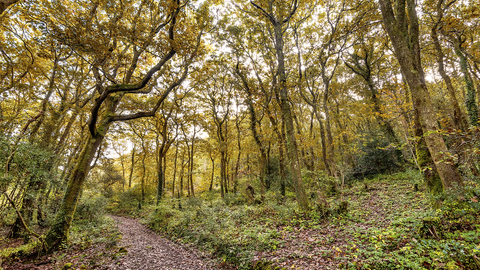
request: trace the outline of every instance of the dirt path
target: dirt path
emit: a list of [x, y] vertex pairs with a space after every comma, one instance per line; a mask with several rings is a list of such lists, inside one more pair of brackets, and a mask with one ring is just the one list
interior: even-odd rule
[[117, 222], [119, 230], [122, 234], [122, 239], [120, 245], [125, 247], [128, 251], [127, 255], [117, 260], [115, 265], [109, 265], [106, 269], [120, 269], [125, 270], [129, 269], [133, 270], [139, 269], [143, 270], [156, 269], [180, 270], [193, 269], [197, 270], [210, 269], [216, 269], [208, 258], [202, 258], [197, 254], [182, 247], [167, 239], [163, 238], [141, 224], [137, 220], [130, 218], [113, 216]]

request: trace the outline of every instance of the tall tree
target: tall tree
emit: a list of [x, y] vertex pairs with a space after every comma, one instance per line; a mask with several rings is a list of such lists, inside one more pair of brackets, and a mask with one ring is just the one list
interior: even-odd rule
[[[437, 29], [440, 28], [444, 14], [443, 10], [450, 5], [454, 3], [454, 1], [451, 2], [444, 7], [444, 0], [438, 0], [438, 1], [435, 7], [436, 16], [434, 18], [434, 22], [431, 28], [431, 35], [432, 39], [436, 52], [436, 59], [438, 67], [438, 71], [440, 74], [446, 85], [448, 94], [452, 103], [453, 111], [453, 119], [455, 126], [461, 129], [465, 130], [468, 125], [465, 115], [461, 109], [458, 101], [456, 95], [450, 76], [446, 73], [444, 61], [445, 57], [439, 38]], [[473, 110], [475, 108], [469, 108]]]
[[463, 180], [454, 165], [445, 161], [448, 150], [442, 137], [438, 130], [438, 126], [434, 109], [426, 83], [420, 55], [419, 28], [419, 22], [416, 10], [416, 4], [414, 0], [395, 0], [393, 7], [391, 0], [379, 0], [380, 8], [383, 19], [383, 24], [392, 42], [394, 49], [395, 55], [400, 65], [403, 74], [409, 87], [415, 108], [418, 112], [420, 122], [428, 149], [432, 157], [444, 188], [449, 189], [453, 187], [454, 183], [460, 186], [463, 186]]
[[[197, 13], [198, 23], [193, 22], [194, 18], [188, 17], [184, 11], [187, 6], [179, 0], [175, 0], [149, 5], [145, 0], [130, 6], [134, 13], [126, 13], [123, 6], [105, 5], [95, 2], [85, 8], [86, 14], [85, 26], [69, 25], [79, 20], [67, 21], [63, 28], [57, 24], [53, 31], [61, 40], [80, 53], [86, 50], [95, 50], [93, 69], [97, 97], [92, 105], [88, 125], [89, 133], [75, 167], [71, 174], [62, 204], [45, 239], [49, 249], [57, 247], [67, 238], [75, 210], [88, 170], [89, 165], [113, 122], [123, 121], [153, 116], [171, 91], [184, 81], [188, 73], [188, 67], [199, 53], [200, 36], [205, 25], [203, 17]], [[143, 111], [127, 110], [118, 111], [124, 98], [144, 94], [151, 93], [154, 87], [148, 83], [154, 78], [159, 79], [168, 70], [163, 69], [179, 51], [184, 64], [179, 66], [184, 70], [174, 80], [163, 78], [168, 81], [166, 89], [154, 96], [155, 104], [150, 110]], [[151, 48], [155, 48], [157, 59], [155, 65], [146, 71], [137, 69], [143, 62], [143, 57], [149, 52]], [[97, 30], [103, 33], [103, 26], [93, 24], [98, 22], [111, 27], [107, 30], [109, 35], [101, 39], [91, 33]], [[117, 39], [120, 32], [136, 33], [126, 38], [132, 42], [124, 43]], [[117, 57], [131, 60], [127, 69], [123, 63], [114, 63]], [[179, 30], [186, 31], [182, 37], [177, 35]], [[101, 11], [111, 15], [106, 17], [100, 16]], [[61, 10], [63, 3], [56, 3]], [[87, 31], [82, 33], [76, 33], [81, 30]], [[97, 36], [104, 36], [97, 32]]]
[[277, 59], [278, 77], [279, 77], [278, 90], [280, 98], [281, 108], [285, 121], [287, 144], [287, 152], [289, 159], [290, 167], [293, 177], [297, 200], [299, 207], [303, 210], [309, 209], [309, 204], [303, 184], [298, 153], [298, 146], [296, 140], [291, 106], [289, 102], [289, 89], [287, 85], [287, 81], [285, 64], [284, 45], [284, 35], [286, 28], [295, 14], [299, 5], [297, 0], [285, 2], [278, 2], [271, 0], [258, 3], [250, 2], [258, 12], [262, 16], [273, 26], [275, 50]]

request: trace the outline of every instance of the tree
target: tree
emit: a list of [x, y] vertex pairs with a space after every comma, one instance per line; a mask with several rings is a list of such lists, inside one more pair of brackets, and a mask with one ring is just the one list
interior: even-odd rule
[[208, 113], [213, 121], [215, 126], [214, 132], [218, 141], [220, 157], [220, 185], [221, 197], [224, 198], [224, 194], [228, 192], [228, 176], [227, 172], [228, 164], [228, 132], [228, 122], [230, 114], [232, 93], [232, 82], [229, 78], [229, 75], [225, 68], [215, 63], [207, 62], [204, 70], [212, 75], [209, 81], [205, 86], [204, 96], [198, 97], [207, 105], [209, 109]]
[[[436, 52], [436, 59], [438, 67], [438, 71], [445, 83], [451, 100], [454, 113], [453, 119], [455, 126], [463, 130], [465, 130], [468, 125], [465, 115], [461, 109], [459, 105], [453, 85], [450, 77], [447, 73], [445, 69], [444, 60], [445, 56], [442, 49], [438, 35], [437, 29], [440, 27], [443, 17], [443, 10], [447, 7], [443, 7], [444, 0], [438, 0], [436, 7], [435, 6], [436, 16], [435, 20], [431, 28], [431, 36]], [[469, 111], [472, 110], [472, 114], [475, 109], [475, 106], [472, 106], [472, 103], [468, 103], [470, 104]], [[462, 51], [458, 51], [459, 56], [463, 56]], [[469, 98], [471, 99], [471, 94], [469, 94]], [[465, 60], [464, 58], [460, 58], [464, 60]], [[454, 2], [449, 3], [453, 4]]]
[[444, 160], [448, 150], [442, 137], [438, 132], [438, 126], [433, 105], [432, 104], [425, 80], [423, 68], [421, 64], [419, 36], [419, 23], [416, 11], [416, 5], [414, 0], [395, 0], [395, 12], [390, 0], [379, 0], [380, 8], [384, 22], [384, 26], [392, 42], [395, 54], [410, 90], [415, 108], [418, 112], [420, 122], [428, 149], [432, 157], [444, 188], [449, 189], [453, 187], [455, 182], [458, 186], [463, 186], [463, 180], [454, 165], [446, 162]]
[[[392, 125], [390, 121], [386, 119], [382, 110], [382, 103], [380, 99], [378, 90], [375, 85], [372, 72], [373, 66], [376, 61], [380, 61], [383, 55], [376, 59], [374, 53], [375, 43], [375, 38], [371, 38], [371, 43], [367, 44], [361, 43], [353, 53], [348, 53], [348, 57], [344, 63], [349, 69], [362, 78], [367, 86], [368, 92], [366, 96], [372, 104], [375, 117], [380, 126], [381, 129], [391, 143], [398, 145], [400, 142], [395, 133]], [[403, 162], [402, 152], [398, 149], [395, 151], [398, 162]]]
[[[92, 105], [88, 125], [89, 133], [75, 167], [71, 174], [62, 204], [53, 224], [45, 239], [49, 249], [57, 247], [68, 237], [68, 233], [79, 197], [87, 174], [89, 165], [108, 131], [112, 123], [140, 118], [153, 116], [171, 91], [184, 81], [188, 73], [188, 68], [192, 62], [200, 53], [199, 47], [202, 28], [206, 25], [199, 14], [197, 24], [182, 11], [187, 8], [178, 1], [161, 2], [155, 6], [150, 6], [149, 15], [141, 16], [146, 2], [140, 2], [138, 6], [132, 6], [136, 13], [130, 14], [114, 10], [106, 12], [116, 14], [103, 22], [112, 25], [110, 31], [113, 40], [106, 40], [109, 46], [94, 47], [99, 40], [89, 35], [86, 43], [75, 39], [83, 36], [75, 36], [76, 31], [68, 25], [63, 30], [57, 25], [54, 30], [59, 38], [76, 50], [98, 50], [94, 58], [93, 67], [97, 97]], [[183, 70], [174, 81], [166, 78], [168, 86], [164, 91], [152, 97], [156, 100], [155, 105], [149, 110], [133, 112], [129, 115], [130, 110], [124, 111], [124, 115], [118, 111], [123, 99], [129, 96], [151, 93], [154, 87], [147, 84], [153, 79], [159, 78], [168, 71], [162, 70], [178, 52], [184, 63], [180, 65]], [[130, 31], [135, 32], [136, 28], [145, 29], [142, 34], [147, 38], [136, 36], [130, 36], [132, 43], [125, 43], [117, 42], [116, 33], [123, 30], [114, 27], [118, 26], [127, 27], [126, 25], [133, 27]], [[87, 30], [102, 30], [100, 25], [93, 27], [93, 22], [100, 20], [99, 14], [101, 8], [112, 8], [112, 6], [101, 6], [96, 2], [86, 9], [90, 13], [86, 21]], [[143, 63], [143, 57], [152, 47], [156, 49], [159, 58], [154, 66], [144, 72], [136, 68]], [[120, 70], [121, 63], [111, 63], [118, 56], [130, 58], [130, 67]], [[177, 32], [181, 29], [192, 35], [185, 34], [181, 37], [177, 37]], [[123, 24], [132, 19], [134, 24]], [[121, 79], [124, 83], [118, 83], [117, 79]], [[141, 23], [148, 23], [146, 28]], [[131, 82], [138, 79], [137, 83]], [[87, 31], [85, 34], [93, 34]]]
[[[172, 134], [170, 119], [173, 115], [173, 111], [177, 109], [175, 107], [172, 103], [169, 108], [162, 108], [161, 113], [154, 119], [155, 121], [156, 142], [157, 156], [156, 154], [157, 162], [157, 197], [156, 202], [158, 206], [161, 200], [164, 195], [165, 183], [166, 159], [166, 155], [172, 144], [176, 139], [178, 135], [178, 125], [176, 125], [175, 134]], [[160, 135], [162, 139], [160, 144], [159, 140]]]
[[309, 204], [303, 184], [296, 140], [291, 107], [288, 99], [289, 95], [285, 70], [284, 39], [285, 28], [295, 14], [299, 5], [297, 0], [292, 1], [291, 3], [277, 2], [270, 0], [258, 4], [252, 1], [251, 3], [262, 17], [266, 19], [271, 25], [274, 31], [274, 40], [276, 54], [278, 63], [277, 70], [279, 78], [278, 90], [280, 98], [281, 110], [285, 120], [287, 144], [287, 152], [289, 159], [291, 172], [293, 176], [297, 200], [299, 207], [303, 210], [309, 209]]

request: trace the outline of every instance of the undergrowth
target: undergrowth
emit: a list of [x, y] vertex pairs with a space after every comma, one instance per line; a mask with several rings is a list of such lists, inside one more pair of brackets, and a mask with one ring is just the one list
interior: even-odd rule
[[219, 200], [208, 202], [193, 198], [183, 202], [165, 203], [156, 208], [148, 220], [148, 224], [151, 228], [167, 233], [171, 238], [193, 243], [225, 261], [235, 265], [240, 269], [250, 269], [255, 251], [273, 250], [278, 249], [282, 242], [277, 226], [288, 223], [288, 219], [292, 216], [295, 208], [293, 205], [271, 205], [267, 204], [258, 206], [240, 205], [227, 206], [223, 201]]
[[[357, 183], [328, 197], [324, 208], [316, 206], [308, 213], [299, 212], [293, 200], [267, 200], [265, 204], [248, 206], [242, 196], [229, 195], [226, 200], [197, 198], [164, 200], [158, 207], [144, 207], [142, 214], [150, 227], [164, 233], [174, 240], [194, 244], [239, 269], [257, 269], [261, 265], [289, 267], [300, 265], [303, 259], [308, 266], [308, 260], [319, 257], [331, 267], [345, 269], [480, 269], [480, 215], [480, 190], [478, 180], [469, 180], [461, 193], [450, 192], [442, 198], [433, 198], [443, 202], [441, 208], [436, 210], [431, 207], [430, 198], [418, 172], [409, 171], [390, 175], [383, 175]], [[262, 260], [270, 254], [275, 254], [275, 261]], [[339, 211], [342, 205], [349, 207], [346, 211]], [[301, 245], [295, 246], [291, 243], [300, 241]], [[274, 198], [275, 194], [266, 195]], [[304, 232], [310, 233], [308, 238]]]
[[[82, 199], [79, 204], [80, 211], [77, 212], [70, 231], [68, 241], [63, 244], [60, 249], [50, 254], [44, 254], [41, 243], [37, 240], [33, 240], [20, 246], [12, 247], [0, 250], [0, 270], [4, 263], [9, 264], [13, 264], [20, 259], [24, 263], [49, 260], [54, 267], [62, 267], [66, 262], [79, 269], [95, 269], [99, 267], [106, 254], [116, 254], [117, 246], [121, 238], [121, 234], [119, 233], [115, 222], [111, 217], [104, 215], [103, 209], [105, 202], [104, 198], [92, 198]], [[83, 255], [71, 255], [79, 253], [87, 249], [91, 250], [87, 252], [89, 256]], [[105, 250], [98, 252], [92, 252], [92, 250]]]

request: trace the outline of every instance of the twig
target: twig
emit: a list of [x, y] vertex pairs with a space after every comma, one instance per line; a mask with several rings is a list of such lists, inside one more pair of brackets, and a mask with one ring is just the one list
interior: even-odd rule
[[31, 230], [26, 224], [25, 221], [22, 216], [12, 199], [11, 199], [5, 191], [3, 191], [3, 193], [12, 206], [16, 212], [17, 215], [21, 221], [21, 223], [24, 228], [27, 232], [28, 233], [33, 236], [40, 240], [43, 244], [43, 240], [42, 240], [40, 235]]

